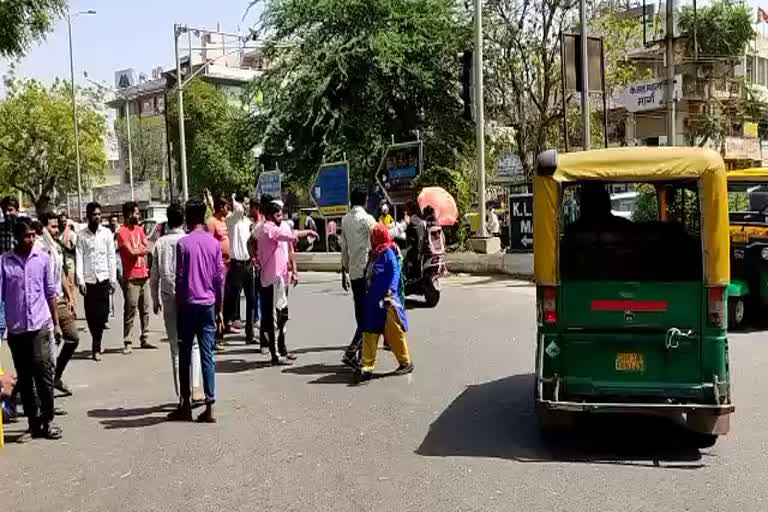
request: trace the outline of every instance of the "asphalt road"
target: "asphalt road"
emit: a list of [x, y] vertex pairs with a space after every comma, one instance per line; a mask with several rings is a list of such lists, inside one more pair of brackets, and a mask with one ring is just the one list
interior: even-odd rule
[[[75, 511], [402, 510], [639, 511], [768, 510], [768, 419], [764, 377], [768, 362], [768, 338], [760, 332], [731, 336], [731, 357], [737, 409], [730, 434], [708, 450], [686, 449], [675, 426], [659, 419], [616, 418], [603, 422], [591, 422], [563, 442], [551, 446], [538, 439], [532, 403], [534, 335], [534, 289], [526, 283], [486, 278], [452, 278], [437, 310], [411, 309], [409, 341], [416, 371], [408, 377], [380, 377], [364, 387], [353, 387], [338, 359], [353, 330], [351, 298], [340, 290], [338, 275], [304, 274], [304, 283], [292, 294], [288, 344], [301, 354], [295, 367], [271, 368], [267, 356], [257, 355], [237, 341], [218, 360], [216, 425], [180, 424], [163, 421], [174, 401], [167, 344], [156, 351], [136, 351], [128, 357], [118, 353], [120, 326], [114, 321], [105, 346], [113, 350], [98, 364], [86, 359], [73, 361], [67, 376], [76, 396], [58, 401], [70, 413], [59, 421], [65, 436], [61, 441], [37, 440], [23, 446], [10, 442], [0, 454], [0, 509], [12, 511]], [[390, 353], [379, 351], [379, 372], [388, 372], [396, 366]], [[19, 433], [20, 424], [8, 426], [8, 441]], [[161, 340], [160, 321], [154, 318], [154, 337]]]

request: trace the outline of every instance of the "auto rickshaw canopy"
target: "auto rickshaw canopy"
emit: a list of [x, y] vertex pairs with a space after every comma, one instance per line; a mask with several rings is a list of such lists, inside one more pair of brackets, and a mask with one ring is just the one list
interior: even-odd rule
[[727, 179], [728, 183], [750, 183], [752, 182], [757, 183], [768, 182], [768, 168], [751, 168], [747, 169], [741, 169], [727, 172]]
[[702, 240], [704, 271], [704, 285], [709, 286], [725, 286], [729, 284], [730, 268], [728, 201], [725, 164], [719, 154], [711, 149], [667, 147], [657, 148], [644, 147], [640, 148], [621, 148], [565, 153], [557, 156], [556, 169], [550, 175], [538, 168], [534, 183], [534, 272], [538, 286], [559, 286], [559, 243], [561, 223], [559, 214], [562, 198], [562, 183], [582, 181], [669, 183], [692, 180], [697, 181], [702, 222]]

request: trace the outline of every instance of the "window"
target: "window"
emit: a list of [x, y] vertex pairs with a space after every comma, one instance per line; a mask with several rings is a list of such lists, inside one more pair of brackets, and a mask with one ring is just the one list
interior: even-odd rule
[[[697, 183], [692, 182], [658, 185], [638, 183], [633, 192], [610, 195], [606, 184], [592, 182], [565, 185], [563, 192], [560, 266], [563, 279], [577, 280], [696, 281], [702, 278], [701, 229]], [[660, 204], [666, 204], [664, 215], [660, 211]], [[659, 201], [662, 193], [666, 201]]]

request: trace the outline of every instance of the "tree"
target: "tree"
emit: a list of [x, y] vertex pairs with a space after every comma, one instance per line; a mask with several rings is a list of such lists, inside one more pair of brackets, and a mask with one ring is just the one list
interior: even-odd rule
[[52, 30], [54, 21], [65, 13], [68, 4], [67, 0], [10, 0], [0, 2], [0, 56], [7, 58], [20, 57], [25, 53], [31, 43], [44, 38], [47, 33]]
[[754, 17], [751, 7], [742, 2], [736, 3], [729, 0], [713, 0], [709, 6], [699, 6], [695, 14], [692, 6], [683, 6], [680, 11], [679, 24], [681, 31], [688, 34], [687, 45], [689, 53], [693, 53], [693, 33], [695, 28], [698, 36], [697, 40], [700, 54], [712, 57], [741, 58], [747, 45], [755, 36], [753, 25]]
[[[165, 153], [166, 142], [165, 121], [163, 117], [153, 117], [131, 116], [131, 155], [133, 163], [133, 179], [137, 181], [147, 181], [160, 182], [164, 181]], [[128, 162], [127, 125], [124, 117], [116, 121], [116, 131], [120, 147], [121, 161]]]
[[[76, 160], [71, 98], [69, 83], [57, 80], [49, 87], [33, 79], [18, 81], [12, 75], [5, 78], [6, 96], [0, 103], [0, 182], [25, 193], [37, 204], [42, 196], [54, 197], [56, 193], [76, 191]], [[84, 190], [96, 179], [103, 176], [106, 165], [106, 159], [103, 141], [106, 130], [105, 119], [101, 112], [101, 97], [92, 89], [79, 89], [77, 102], [81, 169]]]
[[[226, 96], [214, 86], [200, 79], [195, 79], [184, 87], [184, 108], [187, 164], [190, 195], [197, 195], [207, 188], [216, 193], [230, 194], [245, 188], [252, 188], [255, 183], [255, 163], [253, 155], [246, 145], [245, 123], [247, 114], [244, 110], [230, 104]], [[178, 112], [175, 92], [169, 92], [169, 102], [167, 115], [170, 120], [171, 135], [174, 147], [178, 148]]]
[[[734, 124], [740, 124], [747, 119], [758, 119], [760, 106], [750, 86], [745, 80], [735, 77], [735, 66], [741, 63], [747, 45], [754, 37], [752, 9], [743, 4], [733, 3], [729, 0], [715, 0], [708, 6], [699, 7], [695, 16], [692, 6], [681, 7], [679, 24], [682, 31], [689, 35], [684, 50], [690, 56], [694, 51], [692, 34], [696, 29], [699, 55], [707, 57], [707, 63], [698, 65], [700, 76], [695, 78], [702, 84], [703, 103], [697, 116], [690, 116], [688, 127], [687, 140], [690, 145], [704, 146], [710, 143], [721, 149]], [[713, 89], [718, 81], [724, 85], [728, 93], [726, 98], [716, 96]]]
[[341, 159], [346, 152], [356, 182], [370, 180], [381, 156], [393, 136], [397, 141], [414, 140], [417, 129], [425, 141], [425, 154], [431, 165], [450, 164], [457, 151], [462, 151], [471, 132], [471, 125], [461, 119], [462, 109], [458, 97], [459, 53], [469, 47], [469, 21], [458, 13], [452, 0], [350, 0], [343, 2], [331, 0], [266, 0], [260, 24], [254, 31], [267, 39], [266, 53], [270, 61], [270, 68], [254, 82], [252, 95], [263, 94], [263, 101], [251, 119], [252, 145], [262, 147], [265, 157], [279, 160], [280, 166], [292, 180], [308, 183], [321, 162]]
[[515, 132], [515, 150], [527, 175], [532, 173], [530, 154], [537, 154], [546, 148], [554, 132], [556, 138], [562, 122], [561, 70], [558, 33], [570, 26], [574, 18], [573, 14], [574, 0], [488, 0], [485, 9], [485, 38], [484, 47], [487, 57], [485, 90], [487, 114], [502, 125], [512, 127]]

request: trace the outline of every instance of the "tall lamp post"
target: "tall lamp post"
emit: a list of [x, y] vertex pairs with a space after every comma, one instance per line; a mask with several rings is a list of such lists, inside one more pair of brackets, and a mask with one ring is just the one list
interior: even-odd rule
[[71, 90], [73, 117], [74, 132], [76, 156], [77, 188], [78, 209], [77, 218], [81, 220], [82, 212], [82, 194], [81, 171], [81, 164], [79, 148], [78, 119], [77, 120], [75, 81], [73, 57], [72, 30], [72, 18], [82, 15], [92, 15], [96, 14], [96, 10], [89, 10], [85, 11], [80, 11], [73, 14], [68, 11], [67, 15], [69, 48], [71, 79]]

